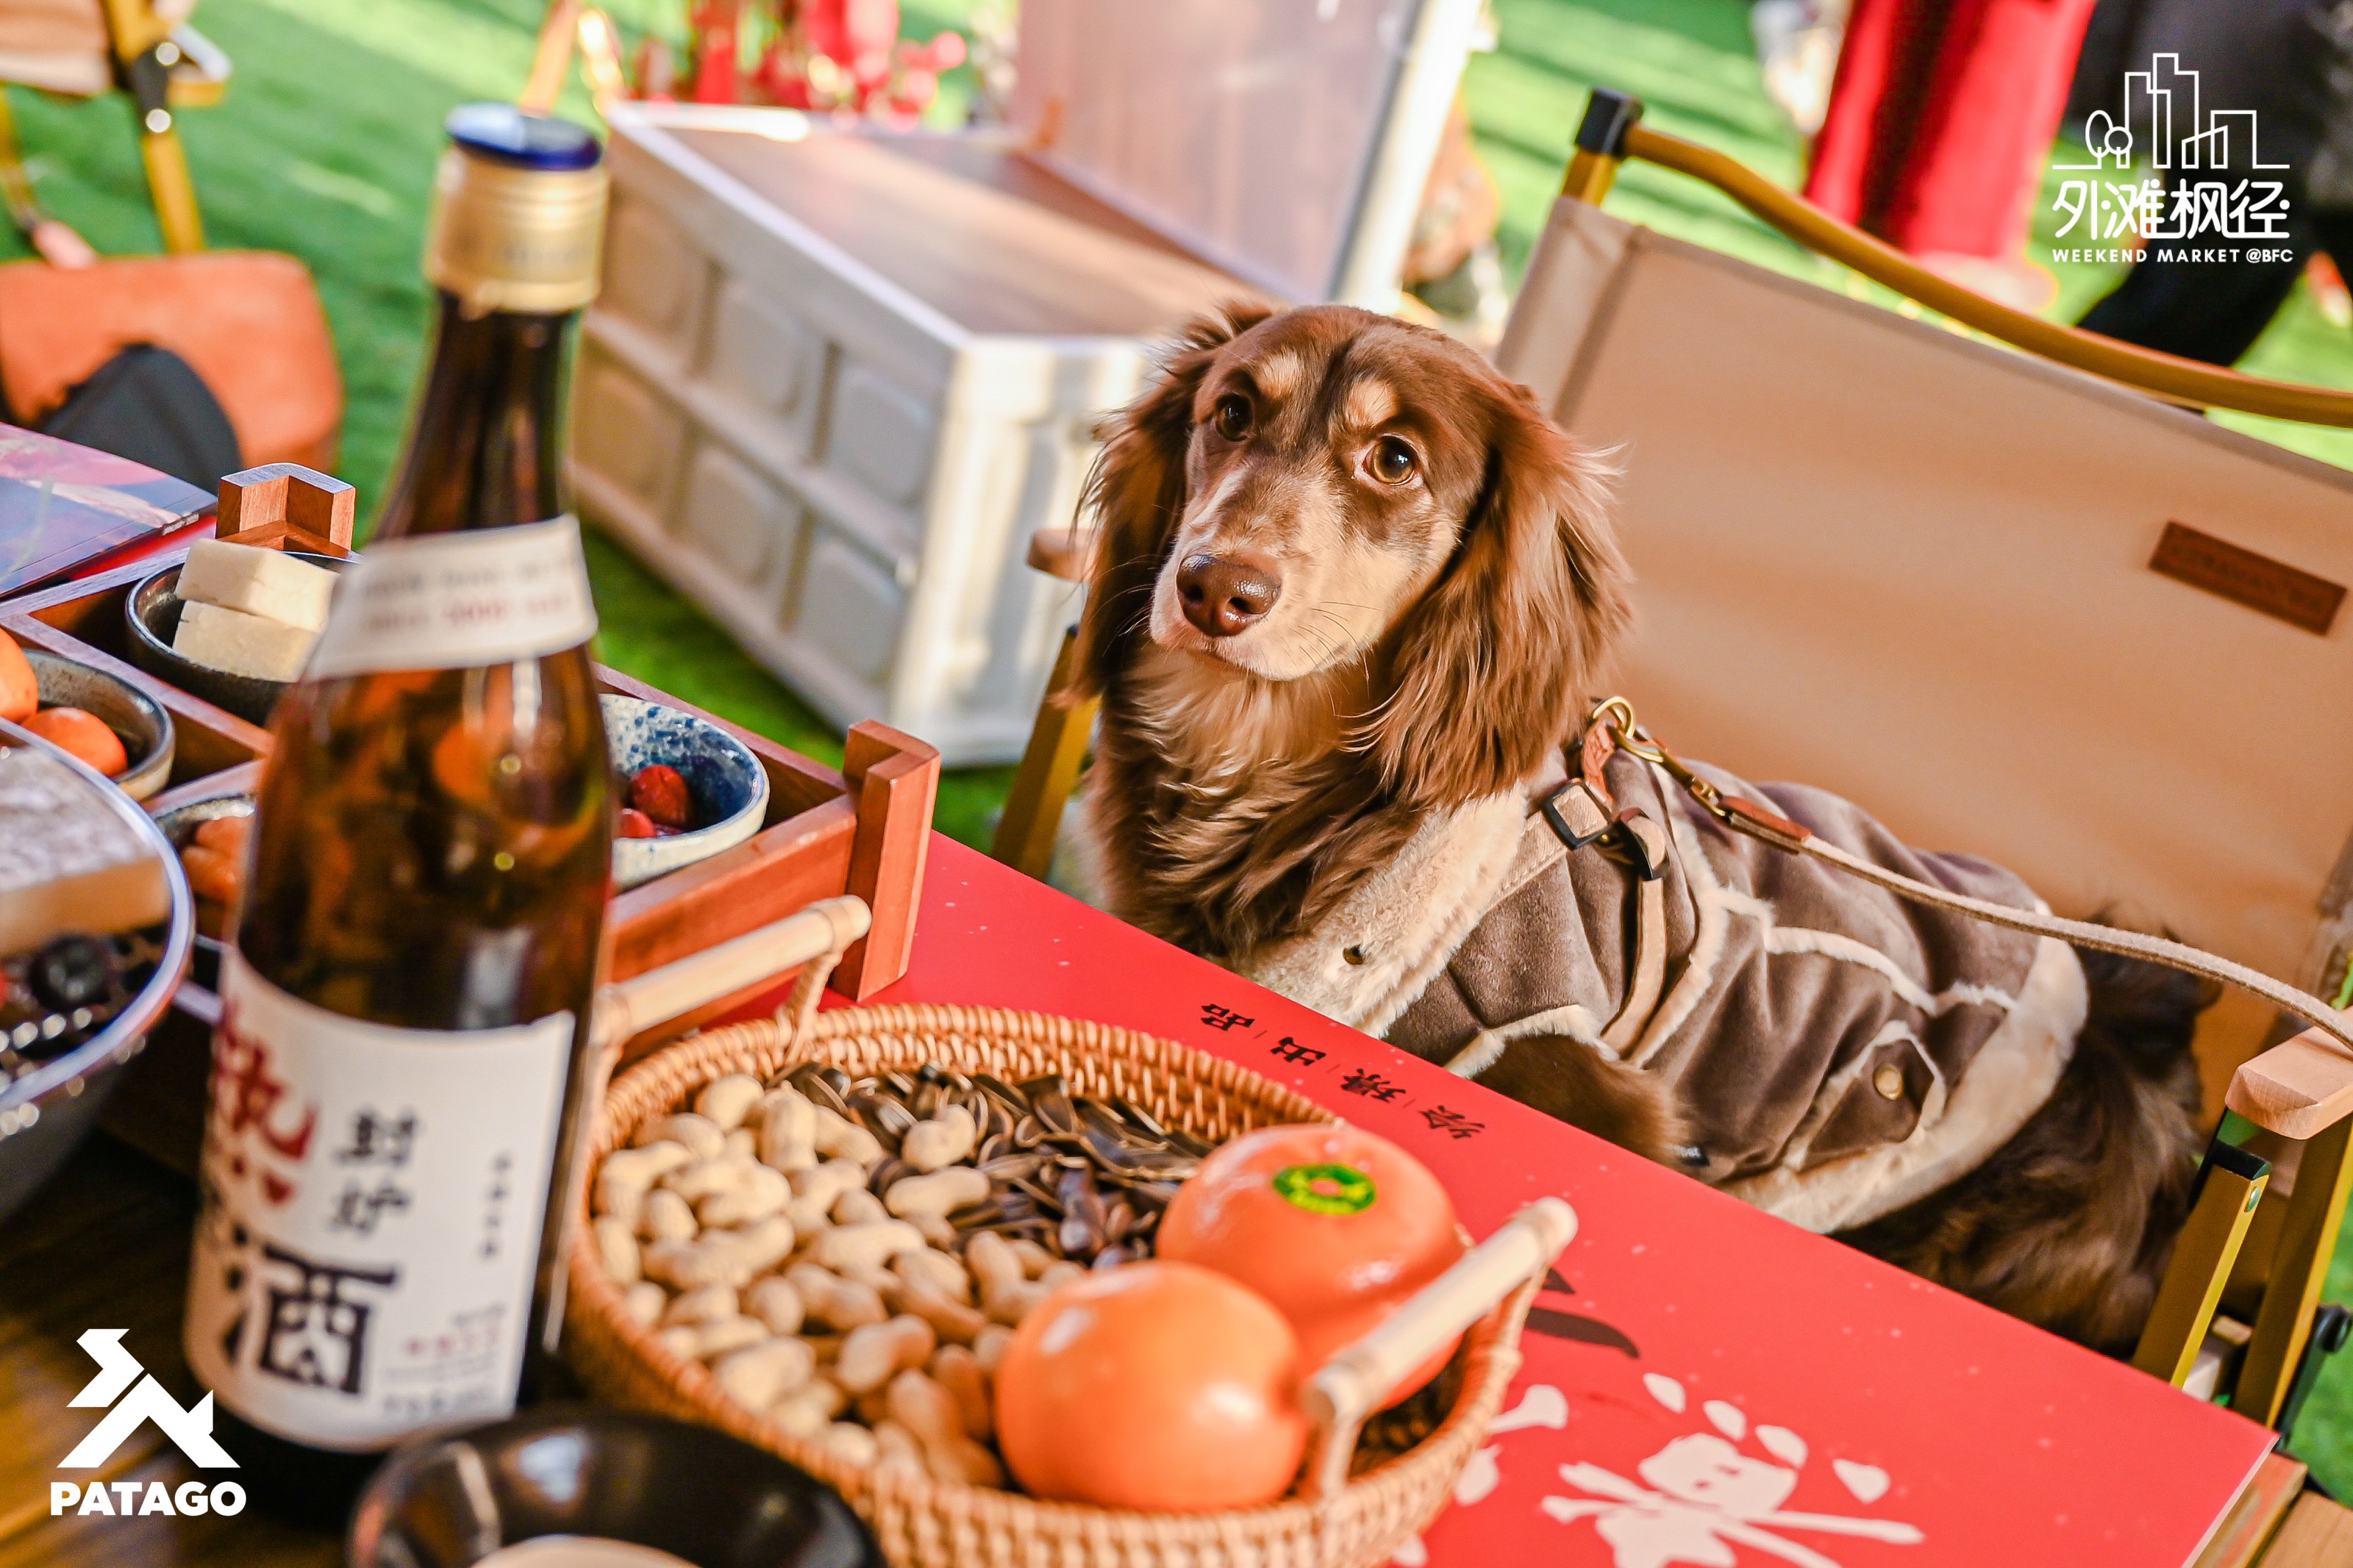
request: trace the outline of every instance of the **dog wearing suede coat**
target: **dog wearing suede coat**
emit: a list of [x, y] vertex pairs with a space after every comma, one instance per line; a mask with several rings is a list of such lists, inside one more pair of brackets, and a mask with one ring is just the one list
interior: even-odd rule
[[[2154, 1295], [2195, 1171], [2194, 981], [1898, 900], [1880, 888], [1722, 827], [1651, 762], [1579, 743], [1630, 616], [1632, 583], [1608, 521], [1607, 472], [1474, 353], [1436, 332], [1342, 306], [1274, 313], [1241, 307], [1192, 324], [1152, 387], [1110, 422], [1089, 497], [1099, 526], [1080, 639], [1081, 679], [1103, 702], [1081, 824], [1098, 897], [1119, 915], [1309, 1005], [1767, 1209], [2087, 1343], [2128, 1348]], [[1702, 765], [1703, 775], [1888, 868], [1987, 900], [2039, 908], [2017, 878], [1979, 859], [1907, 847], [1852, 803], [1799, 785], [1757, 785]], [[1595, 758], [1589, 795], [1643, 824], [1575, 844], [1539, 809]]]

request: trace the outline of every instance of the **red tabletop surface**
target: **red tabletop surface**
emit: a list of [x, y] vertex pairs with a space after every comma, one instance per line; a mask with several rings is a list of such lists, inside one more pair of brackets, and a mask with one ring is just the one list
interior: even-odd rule
[[2019, 1563], [2179, 1568], [2191, 1560], [2268, 1448], [2271, 1434], [2252, 1422], [1743, 1205], [1317, 1015], [934, 836], [911, 973], [871, 1000], [997, 1005], [1092, 1018], [1164, 1036], [1247, 1065], [1406, 1147], [1436, 1172], [1475, 1235], [1541, 1194], [1565, 1197], [1582, 1222], [1522, 1342], [1526, 1362], [1495, 1432], [1409, 1563], [1602, 1565], [1606, 1568], [1794, 1563], [1809, 1568], [1970, 1568]]

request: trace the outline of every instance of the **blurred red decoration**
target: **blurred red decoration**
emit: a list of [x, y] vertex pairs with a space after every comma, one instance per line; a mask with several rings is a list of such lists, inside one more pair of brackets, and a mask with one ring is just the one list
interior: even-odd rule
[[[899, 37], [901, 16], [897, 0], [690, 0], [691, 64], [683, 85], [693, 101], [763, 103], [838, 114], [867, 116], [911, 127], [936, 98], [940, 75], [965, 62], [966, 40], [958, 33], [944, 30], [924, 44]], [[662, 96], [677, 89], [646, 72], [633, 88], [639, 97]], [[747, 34], [758, 41], [757, 61], [747, 72], [741, 67]]]

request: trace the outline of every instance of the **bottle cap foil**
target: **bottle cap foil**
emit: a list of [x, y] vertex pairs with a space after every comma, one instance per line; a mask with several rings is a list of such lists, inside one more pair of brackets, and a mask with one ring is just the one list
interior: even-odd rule
[[[496, 106], [464, 107], [451, 115], [452, 142], [438, 165], [423, 265], [427, 281], [456, 295], [469, 317], [493, 311], [554, 314], [583, 308], [597, 295], [608, 177], [585, 129]], [[496, 107], [514, 124], [475, 124]]]

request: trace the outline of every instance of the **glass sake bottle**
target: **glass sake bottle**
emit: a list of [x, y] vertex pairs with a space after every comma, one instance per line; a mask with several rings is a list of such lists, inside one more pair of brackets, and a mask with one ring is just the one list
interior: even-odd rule
[[596, 292], [607, 179], [597, 142], [582, 127], [487, 103], [457, 110], [438, 174], [425, 264], [439, 313], [413, 423], [375, 536], [343, 579], [309, 668], [274, 711], [243, 911], [225, 958], [185, 1347], [257, 1503], [282, 1514], [336, 1524], [383, 1452], [413, 1434], [501, 1417], [551, 1358], [561, 1315], [560, 1246], [571, 1217], [575, 1157], [596, 1085], [588, 1035], [610, 873], [611, 774], [588, 647], [595, 623], [578, 529], [560, 496], [560, 410], [566, 328]]

